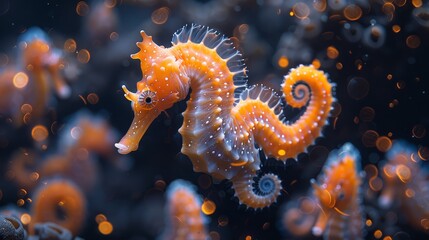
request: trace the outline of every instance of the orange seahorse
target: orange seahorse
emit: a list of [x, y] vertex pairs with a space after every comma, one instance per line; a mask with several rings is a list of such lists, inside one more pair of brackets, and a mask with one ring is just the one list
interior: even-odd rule
[[381, 173], [384, 181], [384, 187], [379, 198], [379, 205], [383, 208], [390, 209], [394, 206], [399, 207], [405, 219], [415, 228], [429, 234], [429, 198], [428, 175], [421, 164], [422, 160], [415, 146], [401, 140], [395, 140], [391, 148], [386, 154], [387, 162], [383, 165]]
[[339, 150], [331, 152], [325, 165], [323, 174], [319, 179], [319, 185], [313, 178], [311, 182], [314, 190], [314, 194], [319, 202], [320, 212], [317, 220], [312, 229], [313, 234], [317, 236], [323, 235], [323, 239], [363, 239], [363, 219], [361, 206], [362, 202], [362, 195], [360, 190], [360, 186], [362, 182], [362, 174], [360, 170], [360, 155], [357, 149], [351, 143], [345, 143]]
[[[256, 185], [254, 180], [260, 167], [259, 148], [263, 149], [266, 155], [284, 161], [288, 158], [293, 158], [306, 149], [321, 133], [322, 127], [326, 124], [333, 100], [331, 93], [331, 85], [322, 71], [318, 71], [312, 66], [300, 66], [290, 72], [282, 86], [286, 101], [293, 107], [300, 108], [306, 106], [306, 110], [295, 123], [283, 123], [280, 98], [270, 89], [259, 85], [246, 88], [246, 69], [241, 55], [232, 45], [232, 41], [208, 27], [193, 25], [181, 29], [173, 35], [173, 46], [169, 48], [159, 46], [152, 41], [152, 37], [141, 31], [143, 41], [136, 44], [141, 50], [137, 53], [130, 56], [134, 59], [140, 59], [143, 78], [137, 84], [137, 92], [133, 93], [122, 85], [126, 98], [131, 101], [134, 114], [134, 119], [126, 135], [115, 145], [120, 153], [126, 154], [137, 149], [140, 140], [151, 123], [160, 113], [188, 95], [189, 89], [192, 89], [186, 110], [183, 114], [184, 119], [183, 124], [179, 131], [183, 138], [182, 152], [192, 160], [194, 171], [207, 173], [217, 179], [228, 179], [232, 181], [235, 193], [241, 203], [253, 208], [263, 208], [276, 201], [281, 189], [281, 183], [276, 175], [269, 173], [261, 176]], [[239, 88], [245, 88], [240, 94]]]
[[33, 115], [40, 117], [44, 112], [50, 93], [50, 85], [49, 80], [52, 81], [56, 91], [60, 97], [65, 98], [69, 96], [71, 92], [70, 88], [65, 82], [61, 75], [61, 71], [63, 64], [63, 58], [60, 51], [54, 47], [46, 33], [39, 28], [33, 27], [23, 34], [19, 40], [20, 52], [19, 59], [20, 57], [24, 68], [29, 72], [34, 82], [34, 94], [36, 97], [35, 103], [33, 107]]
[[189, 239], [209, 239], [206, 227], [206, 220], [201, 211], [202, 202], [196, 192], [196, 187], [190, 183], [184, 180], [178, 179], [171, 183], [166, 192], [167, 196], [166, 215], [167, 223], [164, 231], [158, 239], [163, 240], [168, 240], [172, 239], [176, 240]]

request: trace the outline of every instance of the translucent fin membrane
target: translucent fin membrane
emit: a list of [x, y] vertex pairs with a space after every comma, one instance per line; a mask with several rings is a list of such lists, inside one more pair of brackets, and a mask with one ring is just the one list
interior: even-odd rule
[[228, 68], [233, 75], [234, 84], [236, 88], [234, 92], [234, 97], [238, 98], [240, 94], [247, 86], [247, 72], [245, 64], [242, 55], [234, 46], [232, 41], [228, 38], [214, 30], [204, 26], [191, 24], [191, 26], [186, 25], [175, 33], [173, 34], [172, 43], [174, 45], [181, 43], [186, 43], [190, 41], [197, 44], [203, 44], [211, 49], [215, 49], [217, 54], [223, 59], [227, 61]]
[[249, 88], [244, 90], [240, 95], [240, 96], [239, 100], [243, 101], [249, 99], [257, 100], [258, 99], [263, 102], [267, 104], [274, 112], [275, 114], [279, 116], [279, 118], [282, 118], [282, 112], [283, 106], [281, 102], [281, 98], [276, 94], [274, 90], [270, 88], [263, 85], [254, 85]]

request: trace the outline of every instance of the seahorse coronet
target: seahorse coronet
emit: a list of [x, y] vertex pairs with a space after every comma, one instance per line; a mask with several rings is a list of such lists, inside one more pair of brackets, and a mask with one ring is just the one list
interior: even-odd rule
[[[251, 208], [264, 208], [275, 202], [281, 190], [281, 182], [276, 175], [266, 175], [275, 179], [273, 193], [266, 196], [260, 196], [252, 190], [253, 179], [260, 168], [261, 161], [259, 155], [260, 148], [269, 157], [273, 157], [284, 162], [289, 158], [294, 158], [308, 147], [317, 138], [329, 115], [332, 102], [331, 85], [323, 72], [311, 66], [301, 65], [291, 70], [284, 78], [282, 88], [286, 103], [294, 107], [291, 85], [303, 81], [308, 89], [302, 92], [304, 98], [311, 92], [305, 105], [305, 111], [294, 123], [288, 123], [282, 113], [282, 101], [274, 90], [263, 85], [247, 86], [247, 69], [239, 51], [234, 48], [230, 39], [207, 27], [192, 24], [186, 25], [173, 34], [172, 46], [166, 48], [158, 46], [145, 32], [141, 33], [143, 40], [138, 45], [140, 51], [133, 55], [133, 59], [139, 59], [142, 72], [142, 80], [137, 82], [137, 93], [126, 93], [127, 99], [133, 102], [134, 120], [126, 135], [116, 145], [120, 153], [126, 154], [137, 149], [140, 140], [151, 123], [161, 112], [169, 108], [175, 103], [186, 98], [190, 89], [192, 89], [186, 110], [182, 114], [184, 119], [179, 131], [183, 139], [181, 151], [191, 159], [195, 171], [209, 173], [215, 180], [230, 179], [240, 202]], [[155, 92], [158, 100], [151, 109], [145, 109], [144, 104], [135, 104], [135, 98], [142, 100], [139, 96], [146, 90]], [[170, 97], [171, 93], [175, 93], [174, 97]]]

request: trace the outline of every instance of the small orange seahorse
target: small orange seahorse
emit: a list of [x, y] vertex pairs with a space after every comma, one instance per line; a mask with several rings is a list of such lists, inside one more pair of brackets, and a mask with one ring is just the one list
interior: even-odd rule
[[[252, 208], [263, 208], [276, 201], [281, 189], [281, 183], [277, 176], [271, 173], [261, 176], [255, 187], [254, 180], [260, 167], [259, 146], [267, 156], [282, 160], [295, 157], [320, 136], [322, 127], [326, 124], [333, 100], [331, 93], [331, 86], [323, 72], [317, 70], [312, 66], [300, 66], [289, 73], [283, 85], [283, 92], [288, 103], [293, 107], [300, 108], [305, 106], [306, 110], [298, 120], [291, 124], [282, 122], [281, 99], [270, 89], [259, 85], [246, 88], [246, 70], [241, 55], [232, 45], [232, 41], [207, 27], [193, 25], [184, 27], [174, 34], [171, 48], [165, 48], [154, 43], [151, 37], [142, 32], [143, 41], [136, 44], [141, 50], [130, 57], [140, 59], [143, 79], [137, 83], [137, 92], [133, 93], [123, 86], [126, 98], [131, 101], [134, 114], [134, 119], [126, 135], [115, 145], [120, 153], [126, 154], [137, 149], [140, 140], [153, 120], [163, 111], [187, 96], [190, 88], [192, 89], [184, 116], [183, 124], [179, 131], [183, 138], [182, 152], [192, 160], [194, 171], [207, 173], [217, 179], [230, 179], [240, 202]], [[245, 89], [239, 93], [240, 87]]]
[[429, 233], [429, 200], [428, 175], [420, 164], [422, 160], [419, 155], [416, 148], [412, 145], [404, 141], [396, 140], [393, 144], [391, 149], [386, 153], [387, 161], [383, 166], [381, 171], [384, 183], [384, 187], [380, 196], [379, 201], [380, 206], [384, 208], [391, 208], [396, 205], [400, 207], [404, 217], [413, 227]]
[[45, 32], [38, 28], [34, 27], [28, 30], [21, 37], [19, 41], [20, 49], [20, 57], [24, 68], [29, 72], [35, 83], [34, 88], [34, 94], [36, 98], [34, 106], [34, 115], [39, 116], [42, 114], [46, 106], [50, 92], [50, 85], [49, 80], [52, 81], [56, 91], [60, 97], [65, 98], [69, 96], [71, 92], [70, 88], [65, 82], [61, 75], [61, 71], [63, 64], [63, 58], [60, 51], [58, 49], [54, 49], [53, 45]]
[[167, 204], [166, 208], [168, 221], [166, 225], [165, 230], [159, 238], [161, 240], [169, 240], [176, 239], [174, 240], [191, 239], [209, 239], [205, 224], [207, 223], [201, 211], [202, 202], [196, 193], [195, 189], [196, 187], [186, 181], [179, 179], [171, 183], [166, 191], [167, 197]]
[[317, 236], [323, 235], [323, 239], [363, 239], [363, 219], [361, 206], [362, 202], [361, 197], [360, 186], [362, 182], [362, 178], [360, 170], [360, 155], [357, 149], [351, 143], [346, 143], [337, 151], [331, 152], [325, 165], [323, 174], [319, 179], [319, 185], [314, 179], [310, 180], [314, 189], [314, 194], [319, 202], [321, 211], [315, 224], [312, 229], [313, 234]]

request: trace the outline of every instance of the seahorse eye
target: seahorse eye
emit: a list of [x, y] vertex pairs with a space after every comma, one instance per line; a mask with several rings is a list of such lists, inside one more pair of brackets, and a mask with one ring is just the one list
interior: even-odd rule
[[152, 91], [147, 89], [147, 90], [142, 91], [140, 95], [139, 94], [139, 98], [138, 102], [140, 103], [140, 106], [144, 109], [148, 110], [153, 108], [156, 104], [157, 100], [156, 97], [156, 93]]

